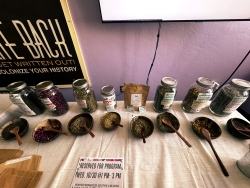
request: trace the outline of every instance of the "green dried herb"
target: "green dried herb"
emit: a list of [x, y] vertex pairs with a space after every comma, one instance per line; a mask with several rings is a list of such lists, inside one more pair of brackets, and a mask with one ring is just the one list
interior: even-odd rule
[[195, 88], [190, 88], [182, 103], [182, 106], [184, 110], [189, 112], [190, 111], [193, 109], [191, 108], [194, 101], [197, 99], [200, 92], [199, 89]]

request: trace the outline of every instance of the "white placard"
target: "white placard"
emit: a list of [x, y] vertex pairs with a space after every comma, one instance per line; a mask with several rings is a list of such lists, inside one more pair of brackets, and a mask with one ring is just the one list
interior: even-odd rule
[[105, 187], [112, 188], [123, 188], [123, 181], [124, 163], [124, 159], [122, 158], [92, 158], [80, 157], [76, 169], [71, 186], [71, 188], [107, 188]]

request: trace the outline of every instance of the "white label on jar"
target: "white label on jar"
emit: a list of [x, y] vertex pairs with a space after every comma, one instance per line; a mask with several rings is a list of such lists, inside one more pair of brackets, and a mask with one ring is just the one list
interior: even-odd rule
[[242, 103], [246, 101], [247, 97], [234, 97], [232, 101], [227, 105], [223, 111], [223, 112], [227, 113], [231, 113], [237, 109]]
[[142, 98], [142, 94], [131, 94], [131, 105], [138, 107], [142, 106], [141, 105]]
[[163, 104], [163, 109], [168, 109], [170, 107], [174, 100], [175, 93], [171, 92], [165, 92], [164, 98], [162, 99], [161, 104], [162, 106]]
[[88, 107], [87, 104], [86, 100], [76, 100], [80, 108], [87, 108]]
[[116, 97], [114, 93], [112, 96], [106, 96], [102, 95], [103, 102], [105, 107], [107, 108], [108, 107], [114, 107], [116, 103]]
[[50, 111], [55, 111], [56, 110], [56, 106], [51, 102], [49, 98], [45, 98], [40, 100], [44, 103], [42, 104], [45, 104], [46, 108]]
[[21, 95], [19, 94], [10, 94], [9, 97], [11, 101], [21, 109], [24, 113], [24, 114], [29, 116], [36, 115], [34, 111], [29, 108], [25, 103], [21, 97]]
[[193, 102], [191, 108], [192, 108], [191, 112], [198, 112], [203, 108], [206, 106], [207, 102], [211, 99], [212, 95], [212, 93], [199, 93], [199, 94], [196, 100], [194, 101]]

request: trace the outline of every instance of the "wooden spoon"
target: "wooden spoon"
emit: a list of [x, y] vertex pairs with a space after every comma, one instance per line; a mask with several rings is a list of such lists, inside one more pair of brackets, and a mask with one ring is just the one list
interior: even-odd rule
[[45, 127], [43, 127], [43, 131], [50, 131], [55, 132], [61, 134], [63, 134], [68, 136], [71, 134], [69, 132], [65, 132], [60, 130], [54, 129], [51, 124], [52, 124], [51, 120], [49, 119]]
[[70, 133], [69, 132], [65, 132], [60, 130], [55, 129], [50, 125], [48, 125], [44, 127], [43, 130], [44, 131], [50, 131], [55, 132], [60, 134], [64, 134], [65, 135], [70, 136]]
[[118, 126], [123, 127], [123, 125], [119, 125], [121, 124], [114, 122], [116, 121], [112, 121], [113, 125], [114, 125]]
[[143, 143], [146, 143], [145, 135], [144, 134], [145, 130], [144, 126], [141, 130], [141, 135], [143, 139]]
[[212, 149], [220, 166], [222, 170], [224, 175], [226, 176], [230, 176], [229, 175], [225, 167], [219, 157], [213, 146], [211, 141], [211, 137], [210, 134], [208, 130], [204, 128], [201, 128], [201, 133], [207, 141]]
[[237, 123], [239, 122], [236, 122], [232, 121], [233, 124], [236, 129], [243, 132], [250, 132], [250, 128], [249, 130], [248, 128], [243, 126], [243, 125]]
[[22, 145], [22, 141], [18, 133], [19, 129], [19, 128], [17, 125], [16, 127], [10, 130], [9, 132], [15, 135], [18, 142], [19, 146]]
[[177, 131], [179, 130], [176, 130], [170, 121], [167, 117], [164, 117], [162, 120], [163, 123], [167, 125], [171, 128], [173, 129], [171, 130], [174, 130], [181, 139], [185, 142], [187, 146], [192, 147], [190, 143]]
[[80, 124], [80, 127], [85, 128], [86, 131], [90, 134], [93, 139], [95, 136], [91, 131], [86, 125], [86, 121], [84, 120], [82, 124]]

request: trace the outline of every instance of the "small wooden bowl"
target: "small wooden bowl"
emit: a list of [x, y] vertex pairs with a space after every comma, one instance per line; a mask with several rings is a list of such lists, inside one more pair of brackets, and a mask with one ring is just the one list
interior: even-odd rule
[[28, 131], [29, 128], [29, 124], [27, 120], [23, 118], [17, 118], [8, 122], [3, 125], [0, 131], [0, 134], [1, 138], [7, 140], [11, 139], [15, 139], [16, 137], [15, 135], [9, 132], [9, 131], [17, 126], [19, 127], [19, 129], [18, 133], [20, 137], [24, 136]]
[[35, 128], [32, 134], [33, 139], [37, 142], [42, 143], [49, 142], [55, 140], [59, 135], [60, 134], [55, 132], [49, 131], [43, 131], [43, 128], [47, 126], [50, 120], [50, 126], [57, 130], [62, 130], [62, 125], [60, 121], [56, 119], [47, 119], [38, 124]]
[[248, 132], [244, 132], [237, 129], [234, 125], [236, 123], [240, 124], [240, 125], [245, 127], [249, 129], [250, 129], [250, 124], [244, 120], [239, 118], [232, 118], [227, 121], [227, 128], [228, 132], [232, 134], [234, 136], [238, 138], [245, 139], [250, 139], [250, 133]]
[[144, 137], [146, 138], [150, 136], [153, 132], [154, 128], [154, 125], [152, 121], [148, 118], [144, 116], [137, 116], [133, 118], [130, 123], [130, 127], [131, 131], [136, 137], [143, 138], [141, 132], [142, 132], [142, 128], [146, 129], [144, 131]]
[[80, 123], [81, 125], [85, 119], [86, 123], [86, 126], [91, 130], [93, 127], [93, 118], [90, 114], [86, 113], [83, 113], [79, 114], [75, 116], [69, 121], [68, 126], [68, 130], [71, 134], [79, 136], [77, 135], [83, 135], [88, 134], [88, 133], [84, 127], [80, 127]]
[[107, 130], [112, 131], [117, 129], [118, 125], [113, 124], [113, 120], [116, 124], [120, 124], [121, 120], [121, 118], [119, 114], [115, 112], [108, 112], [104, 114], [101, 116], [101, 120], [100, 123], [103, 128]]
[[211, 139], [215, 139], [219, 137], [221, 135], [222, 131], [218, 124], [214, 121], [206, 117], [197, 117], [191, 122], [193, 130], [198, 136], [204, 138], [202, 134], [201, 133], [201, 128], [205, 128], [209, 131], [211, 138]]
[[180, 126], [179, 120], [171, 113], [167, 112], [163, 112], [158, 114], [156, 120], [157, 118], [157, 124], [160, 130], [164, 132], [173, 133], [175, 133], [175, 131], [167, 125], [165, 125], [162, 121], [163, 118], [166, 117], [170, 120], [171, 124], [173, 125], [176, 130], [178, 130]]

